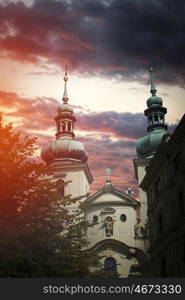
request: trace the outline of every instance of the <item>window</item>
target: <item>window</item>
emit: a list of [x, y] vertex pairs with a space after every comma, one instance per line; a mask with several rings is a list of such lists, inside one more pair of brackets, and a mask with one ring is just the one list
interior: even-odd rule
[[160, 234], [163, 233], [163, 225], [162, 214], [160, 211], [159, 216], [159, 232]]
[[97, 224], [98, 222], [98, 216], [94, 215], [93, 218], [93, 222], [92, 220], [93, 224]]
[[68, 123], [68, 131], [71, 132], [71, 123]]
[[180, 191], [178, 193], [178, 201], [180, 213], [181, 218], [183, 215], [184, 217], [184, 211], [185, 209], [184, 204], [183, 193], [184, 192]]
[[181, 164], [182, 163], [181, 160], [181, 154], [179, 150], [178, 152], [174, 159], [173, 160], [173, 164], [174, 172], [178, 172], [180, 170]]
[[65, 125], [66, 124], [62, 123], [62, 131], [65, 131]]
[[127, 218], [125, 214], [121, 214], [120, 216], [120, 220], [123, 222], [125, 222]]
[[61, 196], [64, 196], [64, 188], [65, 184], [64, 180], [60, 179], [59, 179], [56, 184], [57, 184], [57, 189]]
[[163, 277], [167, 277], [168, 273], [167, 275], [167, 266], [165, 258], [162, 258], [161, 265], [161, 276]]
[[155, 113], [154, 118], [155, 122], [159, 121], [158, 120], [158, 115], [156, 114]]
[[155, 197], [157, 197], [159, 195], [160, 191], [160, 179], [158, 179], [155, 183]]
[[104, 267], [106, 271], [115, 272], [117, 272], [117, 265], [116, 260], [112, 257], [107, 257], [104, 262]]

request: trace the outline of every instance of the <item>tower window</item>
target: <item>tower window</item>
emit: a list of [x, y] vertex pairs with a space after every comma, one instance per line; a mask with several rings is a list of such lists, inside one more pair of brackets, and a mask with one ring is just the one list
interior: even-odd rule
[[92, 220], [93, 224], [97, 224], [98, 222], [98, 216], [94, 215], [93, 218], [93, 222]]
[[62, 127], [62, 131], [65, 131], [65, 124], [63, 122]]
[[104, 267], [106, 271], [113, 272], [117, 272], [117, 265], [116, 260], [112, 257], [107, 257], [104, 262]]
[[127, 218], [125, 214], [121, 214], [120, 216], [120, 220], [123, 222], [125, 222]]
[[68, 130], [70, 133], [71, 129], [71, 123], [68, 123]]
[[157, 123], [158, 120], [158, 116], [159, 115], [155, 114], [154, 119]]

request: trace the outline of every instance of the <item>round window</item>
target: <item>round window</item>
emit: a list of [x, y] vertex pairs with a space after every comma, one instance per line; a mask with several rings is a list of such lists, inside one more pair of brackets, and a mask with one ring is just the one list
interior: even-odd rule
[[125, 214], [121, 214], [120, 216], [120, 220], [123, 222], [125, 222], [127, 218]]
[[96, 224], [98, 223], [98, 216], [94, 215], [93, 218], [93, 223]]

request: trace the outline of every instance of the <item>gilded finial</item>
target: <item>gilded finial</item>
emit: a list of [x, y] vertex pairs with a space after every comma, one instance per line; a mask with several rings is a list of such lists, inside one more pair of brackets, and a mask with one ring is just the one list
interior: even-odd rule
[[67, 64], [65, 70], [65, 75], [63, 79], [65, 83], [64, 88], [63, 98], [62, 99], [65, 104], [68, 102], [67, 85], [66, 87], [66, 85], [68, 80], [67, 73]]
[[151, 75], [151, 79], [150, 77], [151, 81], [151, 87], [150, 91], [152, 95], [152, 96], [156, 96], [157, 91], [155, 87], [153, 77], [153, 73], [155, 70], [152, 66], [151, 68], [150, 66], [149, 71]]

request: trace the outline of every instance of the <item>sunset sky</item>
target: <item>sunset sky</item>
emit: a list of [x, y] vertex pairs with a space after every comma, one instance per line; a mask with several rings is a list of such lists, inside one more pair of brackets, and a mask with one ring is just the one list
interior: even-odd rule
[[114, 185], [125, 191], [130, 185], [137, 195], [137, 189], [132, 160], [136, 155], [135, 146], [136, 140], [146, 134], [146, 121], [143, 112], [146, 107], [146, 101], [150, 96], [150, 88], [148, 70], [150, 66], [155, 66], [155, 81], [159, 96], [163, 97], [163, 104], [168, 110], [166, 120], [172, 132], [175, 123], [180, 120], [185, 111], [185, 2], [172, 0], [34, 0], [0, 0], [0, 110], [4, 113], [5, 119], [12, 122], [18, 131], [38, 137], [38, 145], [39, 149], [54, 139], [56, 110], [62, 98], [64, 84], [63, 79], [65, 65], [68, 64], [68, 87], [69, 103], [74, 106], [77, 119], [75, 134], [77, 139], [83, 142], [89, 157], [88, 163], [94, 179], [91, 190], [94, 191], [105, 183], [105, 168], [110, 167], [112, 171], [112, 181]]

